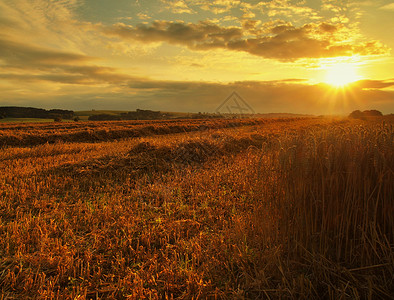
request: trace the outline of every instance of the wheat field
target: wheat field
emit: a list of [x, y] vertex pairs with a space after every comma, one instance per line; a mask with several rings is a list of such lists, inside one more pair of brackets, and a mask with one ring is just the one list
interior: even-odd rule
[[82, 122], [70, 123], [0, 124], [0, 299], [332, 299], [390, 299], [394, 293], [394, 172], [394, 120], [388, 117], [364, 120], [316, 118], [145, 121]]

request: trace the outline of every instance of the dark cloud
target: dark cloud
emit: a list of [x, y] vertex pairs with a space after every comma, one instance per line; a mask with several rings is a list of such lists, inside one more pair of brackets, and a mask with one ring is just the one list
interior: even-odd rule
[[0, 37], [0, 60], [2, 63], [2, 69], [0, 74], [0, 78], [8, 80], [21, 81], [48, 81], [72, 84], [83, 84], [87, 85], [101, 83], [118, 83], [132, 79], [132, 77], [118, 73], [115, 68], [98, 66], [87, 64], [91, 61], [96, 59], [95, 58], [80, 54], [49, 49], [6, 39]]
[[102, 28], [107, 35], [116, 36], [125, 39], [131, 39], [140, 41], [144, 43], [161, 42], [187, 46], [191, 49], [203, 50], [216, 49], [225, 49], [244, 52], [263, 57], [286, 61], [292, 61], [302, 58], [312, 58], [358, 55], [378, 55], [387, 53], [387, 48], [375, 41], [353, 44], [347, 42], [339, 43], [340, 35], [333, 37], [336, 32], [344, 26], [324, 23], [316, 24], [308, 24], [297, 28], [290, 24], [278, 25], [263, 31], [258, 29], [258, 22], [244, 22], [243, 27], [222, 27], [209, 22], [189, 23], [165, 21], [156, 21], [151, 24], [141, 24], [134, 26], [119, 23], [110, 27]]
[[88, 61], [94, 59], [84, 55], [73, 53], [54, 50], [27, 44], [3, 38], [0, 35], [0, 58], [7, 64], [14, 66], [33, 66], [31, 65], [38, 66], [54, 64], [65, 64]]
[[47, 81], [67, 84], [88, 85], [94, 85], [102, 83], [113, 84], [121, 83], [132, 79], [130, 78], [132, 77], [120, 75], [115, 73], [90, 73], [78, 72], [70, 73], [60, 72], [58, 73], [50, 73], [38, 75], [32, 74], [11, 74], [13, 73], [0, 74], [0, 79], [12, 80], [15, 81], [24, 82]]
[[386, 88], [392, 86], [394, 86], [394, 81], [390, 81], [372, 80], [361, 80], [354, 83], [352, 84], [360, 88], [367, 89], [381, 89]]
[[277, 80], [277, 82], [305, 82], [308, 80], [306, 79], [290, 78], [287, 79]]
[[240, 38], [242, 37], [242, 31], [240, 28], [232, 27], [224, 28], [209, 22], [200, 22], [197, 24], [186, 24], [181, 22], [155, 21], [150, 25], [140, 24], [135, 27], [119, 23], [105, 30], [106, 34], [116, 35], [125, 38], [129, 38], [145, 42], [159, 42], [164, 41], [175, 44], [187, 45], [191, 47], [197, 47], [202, 44], [223, 43], [229, 40]]
[[253, 35], [257, 35], [261, 33], [261, 30], [258, 29], [258, 24], [260, 24], [260, 21], [248, 19], [243, 19], [242, 22], [242, 26], [243, 30], [248, 32], [249, 33]]
[[276, 34], [282, 34], [284, 33], [293, 31], [295, 28], [294, 26], [286, 24], [281, 25], [275, 26], [271, 28], [271, 33]]
[[121, 84], [132, 80], [134, 77], [117, 73], [115, 69], [97, 66], [56, 66], [52, 65], [50, 69], [48, 65], [47, 67], [42, 69], [43, 74], [25, 73], [26, 74], [18, 73], [0, 73], [0, 78], [10, 81], [10, 80], [22, 82], [29, 81], [29, 82], [38, 81], [48, 81], [69, 84], [88, 85], [103, 84], [101, 83], [110, 84]]
[[200, 68], [204, 67], [204, 65], [196, 63], [194, 63], [190, 64], [191, 67], [195, 67]]
[[325, 23], [321, 23], [319, 26], [319, 29], [324, 32], [334, 33], [335, 32], [338, 30], [338, 27], [330, 24]]
[[0, 29], [3, 30], [8, 30], [18, 28], [18, 29], [20, 28], [20, 24], [17, 22], [11, 19], [9, 19], [3, 16], [0, 16]]

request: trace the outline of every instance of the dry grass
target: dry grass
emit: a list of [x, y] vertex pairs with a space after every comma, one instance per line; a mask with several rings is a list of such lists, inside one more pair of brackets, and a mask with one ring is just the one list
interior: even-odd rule
[[[393, 292], [393, 252], [394, 242], [393, 223], [394, 167], [392, 122], [312, 119], [288, 120], [230, 120], [207, 124], [203, 121], [151, 122], [112, 122], [100, 123], [110, 132], [151, 128], [148, 133], [136, 138], [115, 139], [116, 135], [108, 134], [102, 142], [90, 143], [85, 140], [65, 142], [73, 128], [61, 129], [62, 124], [1, 125], [3, 142], [9, 136], [16, 136], [22, 146], [31, 142], [36, 146], [20, 147], [8, 143], [0, 152], [0, 288], [3, 299], [155, 299], [159, 298], [194, 299], [216, 298], [317, 299], [389, 299]], [[47, 137], [56, 135], [62, 137], [57, 143], [37, 145]], [[77, 132], [83, 132], [97, 123], [75, 124]], [[101, 129], [92, 127], [89, 136], [96, 136]]]

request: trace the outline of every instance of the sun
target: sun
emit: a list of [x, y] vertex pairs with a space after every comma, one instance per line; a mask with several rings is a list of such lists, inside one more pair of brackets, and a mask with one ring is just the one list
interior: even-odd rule
[[348, 84], [356, 81], [360, 79], [360, 78], [357, 73], [357, 68], [354, 64], [348, 63], [337, 63], [327, 67], [326, 71], [326, 75], [325, 82], [335, 87], [342, 87]]

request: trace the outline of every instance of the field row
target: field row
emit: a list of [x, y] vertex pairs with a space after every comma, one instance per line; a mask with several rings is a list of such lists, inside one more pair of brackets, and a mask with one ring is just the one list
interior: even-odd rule
[[[267, 122], [266, 120], [244, 119], [235, 120], [231, 119], [221, 119], [217, 120], [188, 120], [166, 121], [123, 121], [101, 122], [60, 123], [53, 123], [48, 125], [48, 123], [43, 123], [35, 125], [30, 124], [16, 125], [15, 124], [3, 126], [0, 125], [0, 146], [27, 146], [59, 142], [95, 142], [126, 138], [178, 133], [196, 131], [202, 131], [210, 129], [230, 128], [260, 124]], [[283, 119], [278, 119], [277, 122], [283, 122]]]

